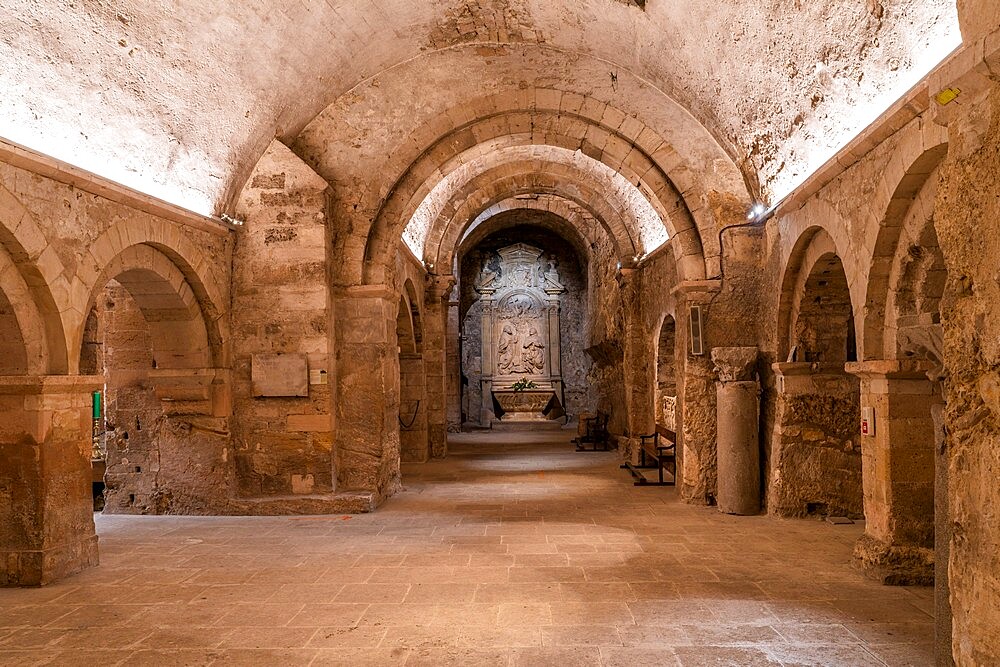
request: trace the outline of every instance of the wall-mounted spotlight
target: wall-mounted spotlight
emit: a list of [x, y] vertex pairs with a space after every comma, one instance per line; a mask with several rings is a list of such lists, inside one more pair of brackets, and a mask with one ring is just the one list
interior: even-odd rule
[[245, 221], [239, 220], [232, 217], [222, 212], [219, 217], [222, 221], [228, 224], [235, 226], [243, 226], [245, 223]]
[[747, 212], [747, 219], [752, 221], [757, 219], [761, 217], [767, 210], [765, 206], [761, 203], [757, 203]]

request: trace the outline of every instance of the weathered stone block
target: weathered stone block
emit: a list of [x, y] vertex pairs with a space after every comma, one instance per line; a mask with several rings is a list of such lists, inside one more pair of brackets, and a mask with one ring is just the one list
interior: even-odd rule
[[289, 354], [272, 355], [254, 354], [252, 358], [252, 369], [253, 395], [261, 397], [307, 397], [309, 391], [307, 359], [305, 355]]

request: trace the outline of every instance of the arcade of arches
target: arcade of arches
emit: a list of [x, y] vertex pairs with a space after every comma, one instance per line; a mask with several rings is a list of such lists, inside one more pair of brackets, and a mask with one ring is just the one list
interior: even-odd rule
[[[638, 0], [434, 0], [133, 3], [0, 2], [0, 418], [0, 659], [86, 664], [71, 648], [100, 618], [59, 625], [53, 609], [84, 619], [79, 585], [143, 586], [140, 559], [210, 544], [157, 581], [175, 613], [209, 583], [265, 596], [226, 601], [289, 607], [267, 637], [303, 638], [294, 656], [198, 654], [186, 660], [336, 664], [363, 648], [373, 663], [452, 664], [489, 650], [504, 664], [882, 664], [1000, 665], [1000, 6], [992, 0], [841, 0], [822, 4]], [[817, 589], [782, 582], [781, 544], [804, 544], [795, 567], [822, 569], [823, 589], [865, 590], [866, 611], [912, 599], [909, 615], [856, 629], [853, 616], [808, 615], [795, 600], [841, 609]], [[437, 591], [432, 614], [492, 612], [491, 633], [410, 645], [395, 633], [390, 607], [408, 605], [420, 591]], [[676, 433], [676, 485], [635, 487], [620, 463], [639, 464], [642, 434]], [[230, 557], [236, 570], [254, 553], [270, 575], [209, 581], [183, 563]], [[325, 583], [282, 577], [325, 553], [362, 578]], [[576, 452], [570, 442], [596, 412], [608, 417], [610, 452]], [[703, 548], [751, 554], [736, 580], [705, 564]], [[556, 594], [604, 586], [570, 602], [583, 618], [558, 629]], [[94, 644], [114, 662], [149, 647], [133, 626], [130, 642]], [[536, 646], [504, 628], [504, 618], [538, 612]], [[354, 614], [312, 625], [299, 622], [311, 604]], [[706, 638], [686, 594], [729, 635]], [[354, 642], [318, 644], [321, 625], [355, 631]], [[376, 636], [364, 622], [379, 604], [387, 615]], [[913, 631], [904, 642], [885, 639], [894, 620]], [[655, 604], [674, 610], [669, 622], [649, 621]], [[867, 100], [881, 105], [869, 120], [853, 112]], [[767, 608], [749, 622], [737, 600]], [[425, 534], [435, 545], [426, 552], [409, 552]], [[945, 43], [937, 62], [923, 55]], [[303, 536], [315, 551], [294, 551]]]

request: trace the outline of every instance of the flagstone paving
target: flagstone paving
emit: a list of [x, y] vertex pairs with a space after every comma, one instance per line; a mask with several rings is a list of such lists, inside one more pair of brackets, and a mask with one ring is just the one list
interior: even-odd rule
[[163, 517], [97, 516], [103, 565], [45, 589], [0, 590], [0, 665], [606, 665], [798, 665], [933, 665], [932, 589], [884, 587], [868, 581], [850, 566], [851, 550], [864, 525], [835, 526], [818, 521], [724, 516], [713, 508], [680, 504], [674, 488], [635, 488], [612, 453], [575, 453], [564, 434], [485, 434], [452, 436], [449, 459], [404, 467], [404, 490], [371, 515], [306, 517]]

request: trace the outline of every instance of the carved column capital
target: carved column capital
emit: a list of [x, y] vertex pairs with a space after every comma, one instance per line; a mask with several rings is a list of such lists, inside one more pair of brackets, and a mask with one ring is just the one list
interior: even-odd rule
[[900, 351], [908, 356], [929, 361], [933, 365], [926, 373], [929, 380], [936, 382], [943, 380], [946, 376], [944, 358], [943, 327], [939, 324], [928, 324], [924, 325], [908, 326], [899, 328], [897, 336]]
[[451, 293], [457, 281], [452, 274], [428, 274], [425, 279], [425, 289], [428, 297], [435, 300], [440, 300], [448, 297]]
[[757, 347], [720, 347], [712, 349], [711, 358], [715, 366], [715, 370], [718, 374], [720, 382], [742, 382], [754, 380], [758, 351]]

